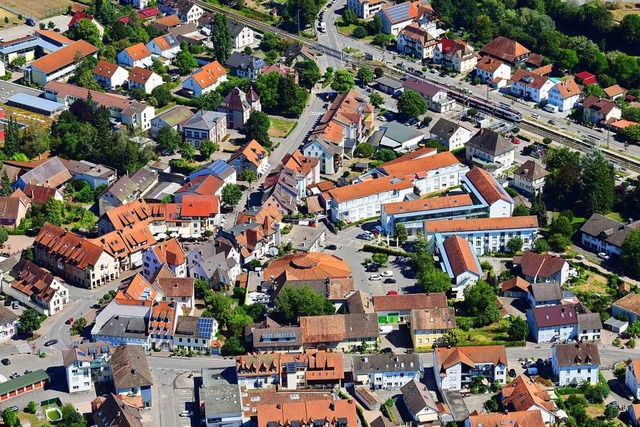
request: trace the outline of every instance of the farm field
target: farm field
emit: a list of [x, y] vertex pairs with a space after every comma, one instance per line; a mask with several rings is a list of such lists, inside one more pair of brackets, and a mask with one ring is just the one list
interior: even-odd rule
[[[25, 17], [32, 16], [37, 20], [66, 13], [68, 6], [72, 4], [72, 1], [68, 0], [41, 0], [37, 1], [29, 0], [3, 0], [1, 3], [9, 9], [20, 12]], [[2, 13], [7, 10], [0, 10], [0, 18], [4, 23]]]

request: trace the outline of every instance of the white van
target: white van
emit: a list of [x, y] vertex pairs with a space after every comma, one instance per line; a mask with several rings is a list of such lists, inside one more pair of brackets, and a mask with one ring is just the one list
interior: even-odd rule
[[551, 113], [557, 113], [559, 108], [553, 105], [547, 104], [543, 107], [543, 111], [544, 110]]
[[321, 32], [325, 33], [326, 31], [326, 23], [323, 21], [322, 20], [319, 24], [319, 28], [320, 32]]
[[540, 118], [539, 114], [535, 113], [533, 113], [532, 112], [531, 117], [535, 119], [539, 119]]
[[389, 325], [379, 326], [379, 333], [382, 334], [387, 334], [393, 331], [393, 327]]

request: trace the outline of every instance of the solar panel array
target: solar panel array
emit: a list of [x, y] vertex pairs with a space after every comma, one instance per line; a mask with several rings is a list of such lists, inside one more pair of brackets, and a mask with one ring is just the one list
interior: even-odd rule
[[386, 9], [386, 13], [393, 22], [396, 22], [400, 20], [409, 18], [409, 9], [411, 2], [407, 2], [395, 5]]
[[270, 339], [284, 339], [282, 338], [289, 339], [295, 339], [296, 336], [295, 333], [271, 333], [267, 334], [263, 334], [263, 338]]
[[215, 320], [211, 318], [199, 318], [197, 321], [198, 330], [201, 337], [209, 337], [212, 335], [213, 329], [213, 325]]

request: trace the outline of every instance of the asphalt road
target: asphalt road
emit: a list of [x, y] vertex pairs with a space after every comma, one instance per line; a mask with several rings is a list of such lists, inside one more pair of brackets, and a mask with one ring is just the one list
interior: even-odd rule
[[[0, 37], [7, 41], [18, 38], [26, 36], [32, 34], [37, 29], [39, 29], [39, 26], [32, 27], [25, 24], [22, 24], [0, 31]], [[60, 15], [50, 18], [46, 19], [42, 21], [46, 24], [51, 21], [55, 24], [56, 28], [58, 28], [63, 32], [68, 31], [68, 24], [71, 19], [71, 17], [67, 15]]]

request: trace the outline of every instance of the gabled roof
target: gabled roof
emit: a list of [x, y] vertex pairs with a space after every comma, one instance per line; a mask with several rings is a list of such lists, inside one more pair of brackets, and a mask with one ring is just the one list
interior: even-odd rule
[[[548, 301], [558, 301], [562, 300], [562, 291], [559, 283], [555, 281], [551, 281], [553, 282], [532, 283], [530, 287], [530, 292], [533, 297], [537, 302]], [[565, 310], [562, 310], [562, 313], [565, 313]]]
[[154, 277], [153, 286], [160, 291], [164, 298], [175, 298], [188, 299], [193, 297], [194, 293], [194, 285], [195, 279], [192, 277], [177, 277], [167, 268], [162, 267]]
[[431, 33], [424, 29], [416, 22], [415, 22], [405, 27], [400, 31], [399, 36], [401, 35], [406, 38], [415, 40], [419, 41], [422, 46], [426, 46], [430, 42], [435, 43], [436, 39]]
[[406, 311], [414, 309], [427, 309], [447, 307], [447, 298], [445, 293], [421, 293], [417, 294], [408, 294], [390, 295], [374, 296], [373, 299], [374, 309], [376, 312], [391, 311]]
[[435, 135], [439, 138], [443, 140], [447, 140], [454, 135], [457, 130], [463, 126], [451, 121], [444, 118], [440, 118], [432, 127], [429, 131], [431, 135]]
[[39, 245], [50, 254], [61, 262], [70, 264], [80, 269], [84, 269], [95, 266], [99, 258], [104, 252], [102, 248], [86, 239], [47, 222], [42, 228], [35, 240], [35, 244]]
[[515, 204], [511, 197], [492, 175], [480, 167], [475, 166], [465, 175], [469, 181], [478, 191], [482, 197], [491, 205], [500, 200], [506, 201], [511, 204]]
[[167, 16], [157, 19], [153, 21], [153, 25], [157, 28], [163, 30], [167, 28], [171, 28], [177, 26], [181, 24], [180, 18], [176, 15], [167, 15]]
[[128, 257], [137, 252], [143, 251], [156, 243], [156, 241], [151, 232], [146, 221], [140, 221], [103, 235], [95, 239], [91, 239], [92, 242], [102, 247], [109, 254], [118, 259], [123, 259]]
[[532, 160], [528, 160], [520, 166], [514, 173], [514, 175], [518, 175], [524, 179], [528, 181], [533, 181], [544, 178], [550, 173], [542, 166]]
[[98, 52], [98, 48], [83, 40], [79, 40], [72, 44], [64, 47], [56, 51], [34, 61], [29, 64], [28, 67], [39, 70], [46, 74], [52, 73], [55, 71], [68, 66], [78, 61], [78, 56], [81, 59], [94, 54]]
[[340, 203], [384, 192], [391, 191], [405, 190], [413, 187], [412, 181], [408, 179], [400, 179], [393, 177], [386, 177], [370, 180], [332, 189], [322, 195], [327, 200], [333, 200]]
[[467, 272], [475, 273], [479, 278], [482, 273], [479, 267], [475, 254], [472, 250], [468, 241], [460, 236], [454, 235], [444, 239], [443, 245], [445, 252], [443, 255], [447, 260], [455, 277], [457, 277]]
[[153, 385], [153, 381], [152, 377], [143, 348], [140, 346], [123, 344], [117, 347], [113, 353], [110, 362], [114, 384], [116, 391], [124, 389], [145, 387]]
[[220, 212], [220, 204], [218, 196], [214, 195], [185, 194], [182, 199], [180, 214], [181, 217], [212, 217]]
[[390, 177], [404, 178], [411, 179], [417, 176], [420, 177], [429, 172], [455, 165], [460, 165], [459, 160], [450, 152], [443, 152], [441, 153], [415, 158], [409, 158], [408, 160], [399, 162], [390, 162], [383, 164], [377, 168], [381, 173]]
[[171, 239], [153, 246], [152, 250], [155, 254], [161, 264], [167, 264], [176, 266], [184, 264], [186, 260], [186, 256], [182, 248], [179, 243], [175, 238], [171, 238]]
[[299, 321], [303, 332], [303, 343], [308, 344], [332, 342], [339, 342], [350, 339], [361, 339], [373, 337], [377, 337], [379, 333], [377, 316], [374, 312], [367, 314], [341, 314], [317, 316], [300, 317]]
[[292, 401], [275, 404], [261, 404], [257, 406], [257, 427], [287, 426], [316, 425], [322, 425], [327, 422], [329, 425], [350, 426], [358, 426], [358, 419], [356, 413], [356, 405], [354, 399], [342, 400], [321, 399], [323, 400]]
[[425, 230], [427, 234], [434, 233], [469, 232], [484, 230], [502, 230], [528, 228], [538, 228], [537, 216], [521, 216], [519, 217], [487, 218], [474, 218], [454, 220], [427, 220], [425, 223]]
[[166, 34], [155, 38], [151, 41], [155, 42], [158, 47], [162, 50], [168, 50], [174, 48], [181, 46], [180, 45], [176, 38], [171, 34]]
[[224, 185], [224, 181], [217, 177], [212, 175], [201, 175], [190, 181], [181, 187], [175, 194], [187, 193], [205, 195], [214, 195], [216, 191]]
[[435, 360], [440, 373], [444, 374], [445, 370], [460, 363], [474, 368], [476, 363], [492, 363], [494, 366], [500, 364], [507, 365], [508, 362], [504, 345], [491, 345], [493, 346], [469, 347], [452, 347], [448, 348], [440, 347], [435, 349]]
[[236, 51], [231, 54], [225, 63], [225, 66], [233, 68], [244, 69], [261, 69], [264, 65], [264, 60], [255, 56], [247, 54], [243, 52], [238, 52]]
[[413, 77], [407, 77], [402, 86], [406, 89], [410, 89], [427, 96], [427, 97], [432, 98], [437, 94], [445, 90], [438, 86], [430, 82]]
[[254, 165], [257, 169], [268, 157], [268, 151], [260, 145], [255, 139], [253, 139], [242, 147], [231, 157], [230, 162], [239, 157], [242, 157], [244, 161], [247, 161]]
[[382, 12], [387, 18], [392, 25], [398, 23], [419, 18], [422, 15], [426, 13], [433, 13], [433, 10], [427, 0], [417, 0], [419, 1], [400, 3], [390, 6], [383, 7]]
[[484, 46], [481, 51], [482, 52], [511, 63], [514, 63], [517, 58], [525, 56], [531, 53], [526, 47], [515, 41], [502, 36], [499, 36]]
[[47, 187], [55, 188], [60, 186], [72, 178], [72, 176], [68, 169], [66, 168], [60, 158], [56, 156], [49, 159], [24, 174], [19, 179], [26, 184], [39, 185]]
[[242, 91], [239, 87], [235, 87], [229, 93], [223, 100], [218, 108], [228, 110], [237, 111], [241, 111], [243, 112], [251, 108], [248, 102], [246, 93]]
[[479, 131], [467, 142], [466, 147], [471, 147], [477, 150], [495, 157], [511, 151], [516, 151], [512, 143], [500, 134], [490, 129], [483, 128]]
[[220, 78], [226, 74], [226, 69], [216, 60], [212, 62], [203, 66], [198, 70], [191, 75], [197, 85], [204, 89], [217, 83]]
[[557, 344], [553, 349], [553, 356], [556, 360], [557, 364], [560, 368], [564, 368], [580, 366], [599, 366], [601, 362], [597, 343], [591, 343], [579, 342], [581, 343], [569, 344]]
[[129, 47], [123, 50], [129, 55], [129, 57], [134, 61], [140, 60], [151, 56], [151, 53], [144, 43], [139, 43]]
[[616, 97], [617, 96], [626, 94], [628, 91], [624, 88], [617, 84], [616, 84], [603, 89], [606, 95], [610, 98]]
[[353, 363], [352, 368], [355, 375], [364, 373], [385, 372], [402, 372], [421, 371], [422, 363], [418, 354], [372, 354], [353, 357]]
[[12, 196], [6, 196], [0, 197], [0, 219], [4, 219], [9, 220], [16, 221], [21, 218], [20, 215], [20, 205], [22, 204], [25, 209], [28, 207], [29, 201], [22, 198], [18, 196], [10, 195]]
[[152, 214], [151, 208], [149, 206], [144, 200], [135, 200], [131, 202], [114, 208], [109, 210], [105, 214], [109, 221], [116, 230], [121, 229], [134, 224], [151, 218]]
[[117, 70], [123, 68], [118, 65], [104, 60], [100, 60], [93, 70], [93, 74], [101, 77], [111, 79]]
[[556, 411], [556, 405], [551, 399], [548, 393], [539, 386], [523, 375], [520, 375], [513, 381], [502, 389], [503, 400], [502, 403], [509, 411], [528, 411], [533, 405], [551, 412]]
[[518, 411], [516, 412], [483, 414], [473, 414], [468, 417], [468, 427], [499, 427], [503, 426], [514, 427], [546, 427], [540, 411]]
[[153, 75], [157, 75], [153, 71], [149, 70], [139, 67], [135, 67], [129, 72], [128, 80], [142, 85], [145, 85]]
[[515, 72], [511, 78], [512, 82], [517, 82], [525, 86], [530, 87], [536, 89], [540, 89], [550, 80], [544, 76], [531, 72], [525, 69], [520, 68]]
[[429, 391], [425, 384], [421, 383], [413, 379], [400, 388], [404, 399], [411, 413], [415, 415], [427, 408], [438, 413], [438, 408]]
[[435, 210], [459, 207], [462, 206], [471, 206], [473, 203], [469, 194], [458, 194], [460, 195], [443, 196], [421, 199], [410, 200], [399, 202], [383, 204], [382, 209], [389, 215]]
[[578, 319], [578, 326], [579, 330], [598, 330], [602, 329], [602, 321], [601, 317], [599, 313], [595, 312], [596, 313], [582, 313], [577, 315]]
[[539, 307], [535, 307], [530, 311], [538, 328], [545, 328], [569, 325], [577, 325], [578, 321], [576, 312], [574, 306], [570, 304], [566, 305], [559, 305]]
[[548, 278], [560, 272], [567, 263], [565, 259], [550, 255], [543, 255], [530, 251], [525, 251], [520, 261], [522, 273], [526, 276], [543, 279]]
[[608, 115], [612, 110], [616, 108], [620, 108], [615, 102], [608, 99], [595, 97], [597, 96], [590, 95], [583, 103], [583, 108], [589, 109], [600, 113], [604, 115]]
[[435, 308], [426, 308], [412, 309], [411, 312], [410, 324], [413, 331], [420, 330], [444, 330], [451, 329], [456, 327], [455, 311], [453, 307], [439, 307]]
[[99, 427], [142, 427], [142, 416], [138, 409], [128, 404], [117, 394], [109, 393], [102, 403], [92, 411], [94, 423]]
[[508, 280], [503, 283], [501, 287], [502, 292], [513, 291], [528, 292], [529, 287], [530, 283], [524, 279], [520, 277], [515, 277]]
[[563, 99], [567, 99], [575, 96], [579, 96], [582, 92], [582, 91], [575, 81], [576, 80], [570, 79], [556, 83], [555, 87], [558, 92]]

